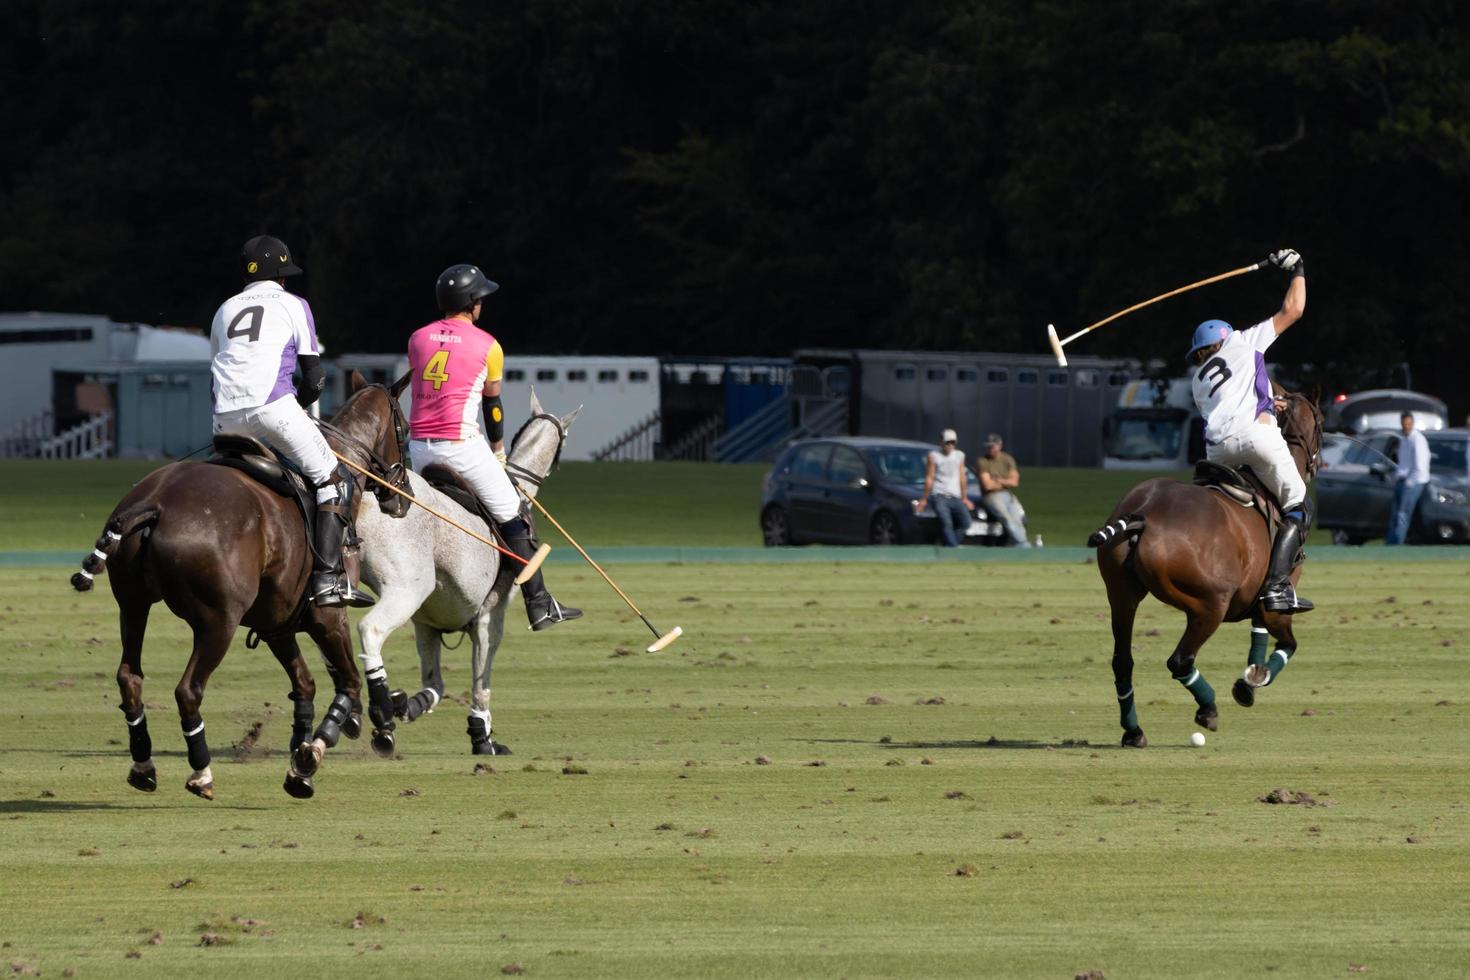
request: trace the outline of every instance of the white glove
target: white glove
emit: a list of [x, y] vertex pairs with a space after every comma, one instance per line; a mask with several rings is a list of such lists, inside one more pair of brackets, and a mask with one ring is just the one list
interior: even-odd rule
[[1300, 254], [1294, 249], [1285, 248], [1273, 252], [1268, 255], [1268, 261], [1273, 265], [1287, 272], [1293, 271], [1303, 262]]

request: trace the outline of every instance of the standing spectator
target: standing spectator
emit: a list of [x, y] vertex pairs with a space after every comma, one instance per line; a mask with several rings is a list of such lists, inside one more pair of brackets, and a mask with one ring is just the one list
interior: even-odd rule
[[981, 506], [990, 514], [1002, 522], [1012, 543], [1022, 547], [1030, 547], [1026, 534], [1023, 511], [1012, 490], [1019, 485], [1020, 473], [1014, 458], [1003, 450], [1003, 440], [999, 434], [991, 433], [985, 442], [985, 455], [975, 464], [982, 491]]
[[931, 498], [938, 518], [943, 544], [949, 547], [958, 546], [972, 523], [967, 501], [967, 472], [965, 466], [965, 454], [957, 448], [957, 435], [954, 429], [943, 430], [941, 448], [928, 454], [923, 494], [917, 503], [918, 510], [922, 511]]
[[1415, 428], [1413, 414], [1406, 411], [1401, 416], [1402, 436], [1399, 441], [1397, 469], [1395, 473], [1394, 508], [1385, 543], [1389, 545], [1397, 545], [1403, 543], [1419, 500], [1429, 480], [1430, 451], [1425, 436]]

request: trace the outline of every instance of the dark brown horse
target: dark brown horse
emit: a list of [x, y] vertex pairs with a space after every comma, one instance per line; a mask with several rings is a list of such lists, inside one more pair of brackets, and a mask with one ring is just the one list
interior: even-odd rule
[[[353, 657], [350, 628], [344, 607], [318, 608], [304, 599], [314, 560], [298, 506], [237, 469], [203, 462], [175, 462], [149, 474], [115, 508], [95, 549], [71, 582], [80, 591], [90, 589], [92, 577], [107, 568], [119, 611], [122, 653], [117, 676], [133, 762], [128, 784], [151, 793], [157, 784], [143, 700], [142, 647], [151, 607], [160, 601], [193, 629], [192, 653], [174, 692], [193, 771], [185, 788], [206, 799], [214, 798], [210, 759], [200, 710], [206, 686], [242, 624], [263, 639], [289, 675], [294, 714], [291, 742], [294, 762], [284, 784], [288, 793], [305, 799], [314, 793], [311, 779], [324, 750], [335, 745], [342, 730], [356, 739], [361, 727], [360, 678]], [[351, 395], [324, 430], [333, 449], [390, 479], [401, 471], [405, 430], [394, 391], [368, 384], [353, 371]], [[295, 638], [296, 632], [306, 632], [320, 649], [334, 684], [335, 697], [310, 742], [315, 684]], [[362, 488], [353, 485], [351, 499], [361, 507]]]
[[[1224, 621], [1252, 620], [1252, 640], [1246, 675], [1235, 683], [1232, 694], [1243, 707], [1253, 705], [1256, 689], [1270, 683], [1296, 651], [1291, 616], [1266, 612], [1256, 599], [1266, 576], [1272, 541], [1260, 510], [1233, 502], [1216, 490], [1167, 479], [1152, 479], [1135, 486], [1114, 509], [1108, 524], [1088, 540], [1097, 547], [1097, 562], [1110, 602], [1114, 648], [1112, 663], [1125, 747], [1144, 747], [1147, 743], [1135, 710], [1131, 640], [1137, 606], [1148, 593], [1187, 616], [1186, 630], [1166, 663], [1172, 675], [1196, 698], [1196, 723], [1214, 732], [1218, 725], [1214, 691], [1194, 667], [1198, 651]], [[1304, 480], [1310, 483], [1318, 465], [1323, 421], [1314, 399], [1276, 389], [1283, 437]], [[1276, 640], [1277, 649], [1267, 658], [1268, 635]], [[1292, 573], [1293, 585], [1302, 573], [1299, 565]]]

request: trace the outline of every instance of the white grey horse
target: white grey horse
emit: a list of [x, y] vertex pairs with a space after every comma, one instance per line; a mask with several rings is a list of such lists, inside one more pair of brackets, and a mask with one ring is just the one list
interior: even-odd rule
[[[471, 690], [469, 729], [475, 754], [505, 754], [510, 750], [490, 739], [491, 664], [502, 640], [507, 606], [518, 590], [510, 574], [501, 577], [502, 554], [416, 506], [395, 520], [375, 507], [364, 507], [355, 525], [361, 541], [362, 580], [378, 594], [378, 601], [359, 622], [360, 655], [373, 697], [374, 746], [381, 754], [392, 754], [394, 726], [381, 701], [387, 685], [381, 649], [389, 636], [406, 622], [413, 620], [423, 688], [410, 699], [395, 691], [393, 698], [394, 714], [409, 721], [432, 710], [445, 695], [440, 660], [444, 634], [466, 631], [471, 643]], [[554, 465], [569, 428], [581, 408], [560, 420], [544, 411], [533, 391], [530, 400], [531, 417], [513, 439], [508, 458], [516, 470], [534, 477], [520, 480], [523, 492], [532, 496]], [[428, 484], [418, 473], [409, 472], [410, 493], [430, 507], [488, 538], [492, 534], [483, 521]]]

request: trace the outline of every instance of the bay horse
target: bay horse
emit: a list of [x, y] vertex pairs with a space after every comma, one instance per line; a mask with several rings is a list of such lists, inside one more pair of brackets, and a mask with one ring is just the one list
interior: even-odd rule
[[[354, 662], [349, 621], [344, 607], [318, 607], [306, 601], [307, 584], [313, 568], [311, 545], [297, 504], [237, 469], [201, 461], [180, 461], [164, 466], [145, 477], [116, 505], [94, 550], [71, 580], [78, 592], [92, 588], [92, 578], [106, 570], [119, 611], [122, 652], [117, 676], [133, 764], [126, 781], [146, 793], [156, 790], [157, 779], [143, 698], [142, 648], [151, 608], [160, 601], [192, 628], [192, 651], [174, 693], [193, 771], [184, 785], [194, 795], [213, 800], [214, 788], [201, 708], [206, 686], [242, 625], [264, 640], [289, 677], [294, 711], [291, 741], [293, 760], [283, 788], [298, 799], [314, 795], [312, 779], [324, 749], [335, 745], [342, 731], [356, 739], [361, 729], [361, 681]], [[323, 430], [332, 448], [391, 481], [400, 481], [407, 429], [395, 399], [407, 376], [391, 389], [367, 383], [353, 371], [350, 396]], [[310, 742], [315, 684], [297, 643], [296, 632], [306, 632], [321, 650], [336, 694]], [[350, 499], [359, 506], [365, 497], [354, 477]], [[380, 497], [380, 506], [402, 514], [404, 505]]]
[[[1137, 606], [1149, 594], [1186, 614], [1186, 629], [1166, 663], [1173, 677], [1190, 692], [1198, 706], [1194, 722], [1214, 732], [1219, 724], [1214, 692], [1194, 665], [1200, 649], [1222, 623], [1251, 619], [1252, 637], [1245, 675], [1236, 681], [1231, 694], [1244, 707], [1253, 705], [1256, 691], [1276, 678], [1297, 650], [1291, 616], [1267, 612], [1257, 600], [1267, 571], [1273, 539], [1258, 508], [1246, 507], [1209, 488], [1168, 479], [1152, 479], [1136, 485], [1114, 509], [1108, 523], [1087, 540], [1097, 551], [1097, 564], [1109, 599], [1114, 646], [1112, 665], [1125, 747], [1144, 747], [1148, 743], [1136, 713], [1131, 642]], [[1323, 417], [1312, 398], [1273, 385], [1283, 437], [1305, 482], [1311, 483], [1320, 459]], [[1276, 649], [1267, 657], [1268, 635], [1276, 640]], [[1294, 586], [1301, 573], [1300, 564], [1291, 572]]]
[[[387, 683], [381, 648], [392, 633], [412, 619], [423, 687], [411, 697], [395, 691], [395, 716], [410, 722], [434, 709], [446, 693], [440, 659], [445, 635], [462, 632], [468, 634], [471, 650], [469, 731], [474, 754], [509, 754], [509, 748], [490, 739], [491, 665], [503, 637], [506, 610], [517, 590], [500, 554], [420, 508], [412, 508], [402, 521], [369, 510], [360, 517], [357, 528], [363, 544], [361, 577], [379, 598], [358, 624], [360, 659], [369, 682]], [[532, 391], [529, 418], [511, 441], [507, 468], [518, 476], [523, 493], [533, 497], [559, 459], [568, 431], [580, 408], [561, 419], [545, 411]], [[492, 533], [483, 520], [434, 488], [419, 473], [409, 472], [410, 492], [427, 506], [486, 537]], [[381, 739], [383, 726], [374, 705], [375, 741]]]

